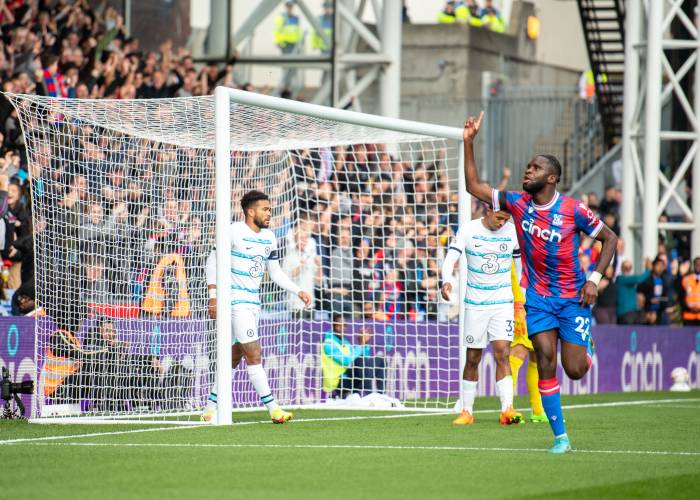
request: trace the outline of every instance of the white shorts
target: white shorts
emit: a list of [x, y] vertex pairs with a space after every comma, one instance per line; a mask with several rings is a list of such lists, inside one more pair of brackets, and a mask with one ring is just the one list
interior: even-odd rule
[[483, 349], [487, 347], [488, 343], [498, 340], [502, 340], [510, 342], [513, 340], [514, 332], [514, 307], [512, 303], [485, 308], [475, 309], [469, 307], [465, 307], [464, 323], [465, 344], [467, 348]]
[[243, 344], [253, 342], [259, 340], [258, 331], [258, 323], [260, 312], [260, 308], [232, 308], [232, 339], [235, 344], [237, 342]]

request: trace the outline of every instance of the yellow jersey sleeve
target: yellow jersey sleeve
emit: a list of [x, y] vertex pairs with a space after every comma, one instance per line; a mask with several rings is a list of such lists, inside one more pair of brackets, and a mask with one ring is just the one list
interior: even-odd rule
[[516, 275], [514, 262], [511, 266], [511, 282], [514, 299], [514, 303], [525, 303], [525, 297], [523, 292], [520, 286]]

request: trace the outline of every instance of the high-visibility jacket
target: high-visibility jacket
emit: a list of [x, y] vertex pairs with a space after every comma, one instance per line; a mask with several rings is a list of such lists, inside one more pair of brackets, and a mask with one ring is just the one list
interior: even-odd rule
[[700, 311], [696, 312], [689, 310], [692, 309], [696, 309], [700, 310], [700, 276], [692, 273], [682, 279], [681, 284], [685, 292], [685, 308], [689, 308], [683, 312], [683, 320], [700, 320]]
[[443, 10], [444, 11], [440, 11], [437, 17], [437, 22], [440, 24], [452, 24], [456, 22], [457, 20], [456, 12], [449, 13]]
[[499, 10], [489, 11], [484, 8], [481, 12], [481, 18], [485, 23], [487, 20], [489, 29], [496, 32], [505, 32], [506, 27], [505, 22]]
[[585, 87], [586, 97], [590, 99], [595, 96], [595, 78], [592, 70], [588, 69], [584, 74], [585, 78]]
[[471, 25], [471, 26], [480, 27], [484, 25], [480, 15], [472, 13], [472, 11], [465, 4], [460, 4], [455, 8], [455, 12], [456, 16], [458, 22]]
[[[324, 35], [332, 44], [333, 34], [333, 16], [329, 14], [325, 14], [319, 17], [319, 23]], [[326, 44], [321, 35], [314, 30], [311, 41], [312, 48], [321, 50], [322, 51], [326, 51], [330, 50], [330, 46]]]
[[[47, 347], [46, 352], [46, 360], [42, 372], [42, 379], [43, 391], [45, 396], [51, 396], [63, 382], [67, 377], [78, 371], [80, 365], [78, 361], [62, 356], [58, 353], [53, 352], [52, 347]], [[53, 334], [62, 336], [73, 348], [80, 349], [80, 342], [68, 331], [59, 329]]]
[[302, 33], [299, 22], [299, 17], [295, 15], [291, 15], [284, 13], [276, 17], [275, 22], [275, 26], [273, 35], [275, 43], [280, 47], [284, 47], [288, 45], [295, 45], [302, 39]]
[[166, 255], [160, 259], [154, 271], [143, 302], [143, 310], [149, 314], [160, 315], [163, 311], [165, 305], [166, 291], [162, 284], [164, 272], [168, 266], [175, 265], [175, 276], [178, 283], [178, 299], [171, 313], [172, 317], [188, 317], [190, 314], [190, 303], [187, 288], [186, 276], [184, 262], [182, 258], [179, 254], [174, 253]]
[[370, 346], [365, 346], [353, 345], [348, 341], [337, 336], [332, 333], [327, 333], [324, 338], [321, 350], [321, 360], [323, 380], [323, 388], [324, 392], [330, 393], [337, 389], [341, 378], [357, 357], [370, 355]]

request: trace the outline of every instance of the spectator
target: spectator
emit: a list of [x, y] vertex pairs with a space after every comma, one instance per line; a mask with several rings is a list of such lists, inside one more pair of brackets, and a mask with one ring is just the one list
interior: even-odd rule
[[354, 274], [354, 268], [351, 231], [347, 228], [341, 228], [336, 245], [331, 249], [330, 258], [329, 288], [331, 304], [331, 311], [335, 313], [339, 312], [346, 316], [351, 316], [353, 312], [352, 295], [352, 289]]
[[58, 57], [53, 54], [47, 54], [42, 58], [43, 74], [43, 94], [52, 97], [57, 97], [64, 98], [68, 97], [68, 89], [61, 74], [58, 69]]
[[117, 339], [115, 326], [112, 320], [105, 317], [98, 317], [94, 322], [85, 337], [84, 346], [81, 352], [81, 385], [86, 393], [85, 397], [93, 403], [95, 411], [124, 411], [128, 402], [129, 376], [129, 365], [127, 361], [127, 344]]
[[466, 0], [456, 7], [456, 13], [460, 22], [477, 27], [490, 27], [490, 21], [482, 18], [480, 9], [475, 0]]
[[311, 305], [306, 309], [304, 303], [294, 294], [288, 294], [288, 306], [291, 311], [304, 314], [310, 314], [314, 306], [314, 289], [321, 280], [321, 265], [320, 258], [317, 253], [315, 241], [310, 237], [309, 222], [305, 220], [301, 220], [295, 229], [287, 235], [286, 254], [283, 263], [282, 268], [293, 281], [304, 290], [311, 290]]
[[[277, 16], [275, 20], [274, 39], [275, 43], [284, 55], [293, 54], [298, 51], [299, 42], [302, 41], [302, 33], [299, 18], [294, 12], [295, 1], [291, 0], [285, 2], [285, 12]], [[288, 69], [283, 72], [281, 84], [281, 89], [290, 89], [296, 76], [296, 70]]]
[[450, 0], [445, 2], [443, 9], [438, 13], [437, 20], [438, 24], [452, 24], [458, 21], [456, 12], [455, 11], [455, 0]]
[[615, 280], [617, 299], [617, 322], [620, 324], [640, 324], [639, 313], [642, 309], [638, 309], [638, 297], [637, 287], [649, 278], [651, 273], [649, 269], [638, 275], [632, 275], [632, 263], [628, 260], [621, 262], [621, 273]]
[[479, 16], [485, 25], [489, 27], [490, 30], [502, 33], [506, 31], [506, 23], [501, 13], [493, 4], [493, 0], [485, 0], [485, 7], [481, 9]]
[[[323, 36], [315, 31], [313, 32], [311, 42], [311, 47], [322, 52], [322, 54], [329, 54], [331, 50], [333, 38], [333, 2], [329, 0], [325, 0], [323, 3], [323, 13], [318, 18], [318, 22], [320, 27], [323, 32]], [[323, 38], [324, 37], [331, 42], [330, 43], [326, 43]]]
[[614, 187], [615, 186], [611, 186], [605, 189], [605, 193], [603, 199], [600, 203], [600, 212], [604, 214], [610, 213], [617, 217], [619, 216], [619, 212], [621, 200], [621, 191]]
[[666, 266], [663, 258], [659, 256], [652, 263], [651, 275], [643, 282], [638, 287], [639, 291], [644, 294], [649, 321], [654, 321], [650, 324], [666, 325], [670, 324], [670, 319], [669, 314], [673, 308], [669, 306], [669, 299], [671, 292], [666, 271]]
[[325, 334], [322, 346], [323, 391], [334, 397], [344, 398], [353, 393], [365, 393], [373, 392], [374, 388], [380, 393], [384, 393], [385, 369], [385, 363], [383, 358], [372, 355], [372, 350], [370, 344], [372, 335], [366, 327], [361, 329], [355, 345], [345, 338], [345, 321], [342, 314], [334, 314], [332, 318], [332, 331]]
[[595, 319], [598, 324], [615, 324], [617, 319], [617, 286], [614, 277], [614, 269], [611, 265], [605, 271], [604, 276], [601, 280], [598, 287], [599, 293], [593, 313]]
[[681, 283], [682, 293], [682, 314], [683, 324], [689, 326], [700, 326], [700, 257], [693, 258], [693, 269], [684, 276]]

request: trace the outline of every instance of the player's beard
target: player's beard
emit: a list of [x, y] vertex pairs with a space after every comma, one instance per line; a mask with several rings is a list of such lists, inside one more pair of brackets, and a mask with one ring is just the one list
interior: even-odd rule
[[524, 191], [530, 194], [534, 194], [540, 191], [544, 188], [546, 184], [546, 180], [542, 180], [538, 181], [532, 181], [528, 184], [524, 183], [522, 187]]
[[255, 223], [258, 228], [264, 229], [268, 228], [270, 224], [269, 220], [265, 220], [264, 218], [254, 218], [253, 222]]

